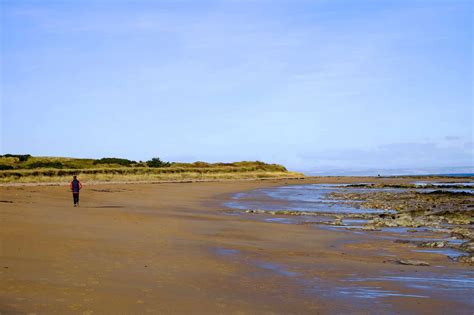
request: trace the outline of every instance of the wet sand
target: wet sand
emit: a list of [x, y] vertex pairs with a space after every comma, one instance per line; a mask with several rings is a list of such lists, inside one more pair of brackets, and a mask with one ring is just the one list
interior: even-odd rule
[[[409, 245], [381, 239], [373, 239], [366, 235], [319, 229], [309, 225], [296, 225], [265, 222], [225, 212], [223, 204], [233, 193], [257, 188], [300, 183], [351, 183], [369, 181], [399, 183], [410, 182], [414, 179], [334, 178], [295, 180], [145, 184], [115, 184], [85, 185], [81, 195], [81, 208], [72, 208], [72, 198], [67, 186], [30, 186], [0, 187], [0, 314], [171, 314], [267, 314], [368, 313], [471, 314], [472, 310], [463, 300], [443, 299], [443, 291], [427, 296], [418, 296], [416, 290], [399, 283], [384, 281], [379, 276], [391, 272], [412, 274], [417, 272], [443, 275], [446, 269], [461, 273], [472, 269], [440, 255], [413, 251]], [[393, 261], [397, 258], [420, 259], [431, 263], [429, 267], [399, 265]], [[378, 298], [358, 298], [353, 293], [374, 294], [373, 290], [389, 291], [395, 294]]]

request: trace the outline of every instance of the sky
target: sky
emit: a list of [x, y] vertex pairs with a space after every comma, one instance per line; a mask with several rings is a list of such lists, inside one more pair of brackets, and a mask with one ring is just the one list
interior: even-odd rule
[[292, 170], [316, 173], [403, 169], [408, 173], [423, 170], [453, 172], [474, 171], [473, 120], [473, 2], [460, 0], [431, 1], [403, 0], [317, 0], [127, 1], [113, 0], [41, 1], [0, 0], [1, 69], [0, 84], [0, 154], [17, 153], [45, 156], [92, 157], [120, 157], [145, 161], [156, 156], [170, 162], [259, 160], [283, 164]]

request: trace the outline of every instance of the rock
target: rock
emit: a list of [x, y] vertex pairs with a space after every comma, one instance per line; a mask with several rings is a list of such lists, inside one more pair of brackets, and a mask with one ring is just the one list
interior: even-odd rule
[[341, 218], [335, 218], [333, 222], [332, 221], [332, 225], [340, 226], [344, 225], [344, 224]]
[[404, 265], [424, 266], [430, 266], [430, 264], [426, 262], [422, 261], [414, 260], [408, 260], [410, 259], [404, 260], [400, 259], [396, 261], [398, 262], [397, 263]]
[[246, 212], [244, 213], [249, 213], [260, 214], [271, 213], [268, 211], [256, 209], [255, 210], [253, 209], [249, 209], [244, 211]]
[[465, 225], [470, 224], [473, 222], [473, 218], [472, 218], [470, 213], [453, 213], [446, 217], [447, 222], [451, 224], [456, 224]]
[[341, 223], [343, 222], [329, 221], [317, 221], [319, 222], [315, 222], [315, 224], [325, 225], [338, 226], [343, 226], [345, 225]]
[[449, 196], [473, 196], [473, 194], [469, 192], [461, 191], [458, 192], [450, 191], [436, 190], [431, 192], [425, 193], [423, 194], [430, 195]]
[[376, 227], [397, 227], [398, 225], [395, 221], [391, 219], [375, 218], [368, 222], [368, 225]]
[[394, 241], [394, 243], [407, 244], [409, 244], [413, 242], [413, 241], [410, 240], [398, 239]]
[[447, 246], [448, 244], [448, 242], [446, 241], [435, 241], [433, 242], [422, 242], [418, 244], [419, 247], [423, 247], [438, 248], [443, 248]]
[[461, 244], [459, 248], [464, 251], [470, 253], [474, 253], [474, 241], [470, 240], [470, 241], [465, 242]]
[[374, 226], [367, 225], [363, 227], [362, 230], [367, 231], [380, 231], [381, 229]]
[[407, 217], [403, 217], [401, 218], [397, 218], [395, 221], [398, 227], [399, 226], [406, 227], [410, 227], [414, 228], [422, 226], [423, 225], [419, 222], [414, 221], [412, 218]]
[[376, 218], [368, 222], [370, 225], [378, 227], [408, 227], [415, 228], [428, 225], [437, 225], [437, 223], [424, 221], [422, 218], [417, 218], [415, 219], [411, 216], [407, 214], [401, 214], [394, 219], [390, 218], [387, 219], [383, 218]]
[[470, 230], [466, 228], [462, 228], [456, 227], [458, 228], [454, 228], [451, 232], [451, 236], [460, 239], [474, 239], [474, 233]]
[[474, 256], [470, 255], [464, 255], [466, 256], [462, 256], [458, 257], [457, 261], [462, 263], [466, 263], [472, 265], [474, 265]]
[[471, 224], [472, 220], [470, 218], [464, 217], [460, 217], [462, 218], [451, 218], [446, 221], [450, 224], [460, 224], [462, 225], [467, 224]]

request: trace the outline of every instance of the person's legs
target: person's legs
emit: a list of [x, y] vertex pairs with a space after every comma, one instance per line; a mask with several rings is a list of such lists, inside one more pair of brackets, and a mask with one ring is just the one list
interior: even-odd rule
[[79, 194], [77, 193], [73, 193], [74, 206], [76, 206], [78, 204], [79, 200]]

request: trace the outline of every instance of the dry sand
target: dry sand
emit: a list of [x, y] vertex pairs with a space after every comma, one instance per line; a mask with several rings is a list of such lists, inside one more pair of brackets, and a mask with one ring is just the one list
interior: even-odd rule
[[[264, 222], [243, 216], [229, 215], [222, 204], [231, 193], [267, 186], [313, 182], [368, 182], [367, 178], [316, 178], [303, 180], [283, 180], [224, 182], [145, 184], [118, 184], [84, 185], [80, 208], [72, 208], [72, 198], [67, 186], [48, 186], [0, 187], [0, 314], [190, 314], [234, 314], [401, 313], [471, 313], [467, 305], [440, 298], [386, 297], [382, 299], [353, 299], [349, 296], [331, 296], [324, 293], [340, 284], [350, 274], [369, 275], [376, 271], [425, 271], [440, 272], [441, 268], [397, 265], [386, 257], [402, 257], [408, 259], [422, 259], [434, 265], [457, 269], [467, 268], [442, 256], [412, 252], [407, 244], [398, 244], [385, 240], [375, 240], [364, 235], [340, 233], [316, 228], [310, 225], [290, 225]], [[391, 283], [372, 283], [372, 285], [412, 295], [411, 289]], [[404, 179], [390, 179], [394, 182], [404, 182]]]

